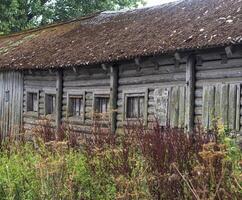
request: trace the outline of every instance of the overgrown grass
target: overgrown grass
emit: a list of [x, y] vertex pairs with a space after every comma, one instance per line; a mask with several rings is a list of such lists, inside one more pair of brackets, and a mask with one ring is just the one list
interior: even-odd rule
[[218, 199], [242, 199], [242, 163], [241, 152], [237, 146], [235, 140], [226, 133], [222, 126], [214, 128], [209, 134], [200, 130], [188, 135], [183, 130], [160, 127], [156, 122], [149, 131], [139, 123], [126, 126], [120, 133], [115, 135], [98, 125], [94, 127], [91, 137], [79, 137], [70, 126], [64, 126], [57, 134], [51, 127], [48, 121], [44, 120], [32, 132], [30, 136], [25, 135], [16, 139], [10, 137], [1, 143], [0, 160], [0, 199], [13, 200], [21, 199], [87, 200], [111, 200], [152, 199], [156, 200], [163, 199], [167, 200], [180, 199], [198, 199], [203, 200]]

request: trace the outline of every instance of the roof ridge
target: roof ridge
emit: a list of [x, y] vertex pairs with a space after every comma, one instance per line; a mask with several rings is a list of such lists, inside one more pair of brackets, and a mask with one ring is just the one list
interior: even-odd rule
[[175, 3], [179, 3], [185, 0], [175, 0], [171, 2], [167, 2], [159, 5], [145, 7], [130, 9], [125, 9], [113, 11], [109, 10], [103, 10], [97, 11], [93, 13], [68, 20], [64, 21], [56, 22], [40, 26], [39, 27], [35, 27], [17, 32], [4, 35], [0, 35], [0, 39], [9, 38], [22, 35], [28, 33], [32, 33], [50, 28], [56, 27], [74, 22], [80, 21], [96, 17], [97, 16], [100, 14], [117, 14], [130, 12], [138, 10], [139, 11], [146, 10], [152, 8], [156, 8], [167, 5], [171, 5]]
[[43, 30], [50, 28], [56, 27], [67, 24], [74, 22], [80, 21], [88, 19], [95, 17], [104, 11], [98, 11], [96, 12], [95, 12], [85, 16], [82, 16], [65, 21], [63, 21], [52, 23], [37, 27], [35, 27], [28, 29], [24, 30], [14, 33], [12, 33], [4, 35], [0, 35], [0, 39], [9, 38], [19, 36], [28, 33], [32, 33]]

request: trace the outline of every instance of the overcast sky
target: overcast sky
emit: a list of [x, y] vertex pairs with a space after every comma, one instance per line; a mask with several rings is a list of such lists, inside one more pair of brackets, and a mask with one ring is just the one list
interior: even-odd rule
[[161, 4], [173, 1], [176, 1], [174, 0], [146, 0], [147, 4], [146, 6], [152, 6]]

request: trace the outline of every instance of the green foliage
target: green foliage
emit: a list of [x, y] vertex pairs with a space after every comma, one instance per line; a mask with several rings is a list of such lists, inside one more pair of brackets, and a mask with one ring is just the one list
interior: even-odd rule
[[51, 128], [35, 129], [31, 140], [22, 139], [17, 141], [10, 139], [0, 145], [0, 200], [40, 200], [44, 199], [49, 200], [74, 200], [78, 199], [83, 200], [116, 200], [177, 199], [198, 199], [202, 200], [213, 199], [232, 199], [236, 200], [242, 198], [242, 168], [241, 152], [234, 139], [222, 130], [214, 130], [209, 135], [198, 133], [188, 136], [182, 130], [154, 127], [150, 130], [146, 130], [143, 126], [133, 126], [126, 129], [119, 134], [114, 135], [100, 128], [93, 135], [82, 140], [68, 128], [66, 132], [55, 134]]
[[97, 1], [83, 0], [23, 0], [0, 0], [0, 34], [6, 34], [12, 32], [16, 32], [25, 29], [48, 23], [55, 21], [65, 20], [77, 17], [91, 13], [104, 10], [115, 10], [122, 9], [128, 7], [137, 7], [141, 3], [145, 2], [142, 0], [99, 0]]

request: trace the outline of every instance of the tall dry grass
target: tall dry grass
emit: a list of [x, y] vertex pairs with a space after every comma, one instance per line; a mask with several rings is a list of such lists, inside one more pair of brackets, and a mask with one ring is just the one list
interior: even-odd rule
[[200, 129], [189, 135], [181, 129], [165, 127], [160, 127], [158, 122], [154, 122], [152, 127], [148, 129], [138, 122], [126, 125], [118, 134], [113, 134], [107, 127], [103, 128], [102, 123], [95, 123], [91, 135], [78, 135], [71, 126], [65, 123], [57, 133], [48, 120], [41, 120], [38, 126], [33, 129], [30, 135], [23, 135], [17, 140], [11, 135], [1, 143], [0, 158], [0, 199], [72, 199], [89, 200], [110, 199], [124, 200], [139, 199], [169, 200], [178, 199], [195, 199], [199, 200], [222, 199], [242, 199], [241, 151], [236, 145], [234, 139], [230, 137], [222, 127], [216, 127], [208, 133]]

